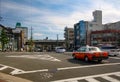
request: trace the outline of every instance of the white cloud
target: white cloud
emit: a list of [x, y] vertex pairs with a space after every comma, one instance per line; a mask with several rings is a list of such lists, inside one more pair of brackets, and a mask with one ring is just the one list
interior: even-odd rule
[[[120, 21], [120, 7], [117, 7], [118, 5], [120, 2], [119, 0], [88, 0], [89, 2], [89, 4], [82, 5], [82, 6], [80, 5], [81, 3], [77, 1], [82, 1], [80, 0], [76, 0], [77, 2], [74, 1], [72, 5], [71, 3], [70, 5], [69, 0], [53, 0], [55, 1], [49, 0], [38, 0], [36, 1], [41, 2], [48, 5], [57, 5], [61, 4], [65, 6], [65, 4], [67, 8], [71, 8], [71, 10], [67, 11], [65, 9], [57, 10], [60, 12], [55, 12], [53, 8], [53, 10], [45, 7], [36, 7], [32, 5], [31, 6], [9, 1], [10, 2], [2, 2], [2, 7], [4, 12], [2, 13], [10, 13], [11, 15], [11, 12], [15, 13], [14, 15], [22, 17], [25, 17], [21, 19], [23, 20], [22, 21], [25, 26], [30, 27], [32, 26], [36, 32], [40, 31], [40, 33], [35, 33], [34, 36], [43, 36], [44, 33], [49, 34], [50, 32], [52, 36], [53, 33], [58, 33], [62, 35], [64, 31], [64, 26], [73, 27], [73, 25], [81, 20], [91, 21], [93, 18], [92, 13], [93, 11], [98, 9], [102, 10], [103, 14], [103, 23], [107, 23], [111, 22]], [[88, 7], [89, 5], [89, 9]], [[117, 3], [117, 6], [116, 5]]]
[[107, 23], [112, 22], [120, 21], [120, 10], [119, 12], [120, 8], [119, 6], [115, 6], [119, 4], [120, 4], [120, 1], [118, 0], [96, 0], [90, 3], [94, 4], [93, 5], [93, 10], [97, 9], [95, 8], [102, 10], [103, 19], [102, 17], [103, 21], [103, 23]]
[[37, 33], [32, 34], [35, 36], [43, 36], [45, 34]]
[[61, 4], [62, 4], [67, 1], [63, 0], [53, 0], [55, 1], [51, 0], [37, 0], [35, 1], [41, 2], [45, 4], [58, 4], [56, 5]]

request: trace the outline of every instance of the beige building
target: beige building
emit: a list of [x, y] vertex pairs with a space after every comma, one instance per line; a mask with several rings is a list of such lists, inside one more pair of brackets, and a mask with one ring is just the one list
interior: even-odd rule
[[[15, 27], [17, 28], [6, 27], [0, 24], [0, 33], [1, 35], [1, 30], [4, 29], [5, 29], [9, 40], [8, 44], [6, 44], [5, 48], [8, 50], [13, 51], [17, 51], [15, 50], [20, 51], [22, 49], [24, 49], [25, 45], [26, 41], [27, 43], [27, 39], [28, 35], [27, 37], [28, 32], [28, 28], [26, 27]], [[0, 44], [0, 50], [1, 48], [1, 42]]]
[[120, 30], [120, 21], [112, 23], [108, 23], [103, 25], [104, 29], [109, 29]]
[[64, 35], [66, 47], [66, 49], [73, 49], [74, 43], [74, 29], [72, 28], [65, 27], [64, 31]]
[[87, 26], [87, 39], [86, 37], [87, 41], [87, 44], [91, 45], [90, 44], [90, 39], [91, 41], [90, 37], [91, 39], [90, 35], [92, 31], [102, 30], [103, 29], [102, 20], [102, 11], [100, 10], [95, 10], [93, 13], [93, 18], [95, 18], [91, 21], [88, 21]]

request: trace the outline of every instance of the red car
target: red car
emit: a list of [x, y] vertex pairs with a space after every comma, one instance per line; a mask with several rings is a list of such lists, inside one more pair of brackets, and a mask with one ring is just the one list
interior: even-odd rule
[[108, 52], [102, 51], [97, 47], [89, 46], [85, 46], [80, 48], [76, 51], [75, 52], [74, 51], [72, 55], [74, 59], [82, 59], [86, 61], [98, 60], [96, 61], [101, 62], [103, 60], [108, 59]]

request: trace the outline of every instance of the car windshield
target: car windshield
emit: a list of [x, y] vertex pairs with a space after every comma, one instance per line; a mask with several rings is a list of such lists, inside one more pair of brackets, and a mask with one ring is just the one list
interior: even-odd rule
[[57, 48], [60, 49], [65, 49], [63, 48]]
[[91, 47], [90, 49], [89, 47], [89, 51], [102, 51], [100, 49], [95, 47]]

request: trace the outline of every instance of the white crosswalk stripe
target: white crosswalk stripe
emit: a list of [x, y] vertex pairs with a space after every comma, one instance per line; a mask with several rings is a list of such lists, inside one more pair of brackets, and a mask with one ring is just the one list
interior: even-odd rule
[[88, 78], [84, 80], [87, 80], [85, 81], [92, 82], [101, 82], [93, 78]]
[[112, 78], [108, 76], [103, 76], [105, 77], [101, 77], [111, 82], [120, 82], [120, 81], [119, 81], [116, 79]]
[[71, 82], [79, 82], [75, 80], [76, 81], [68, 81]]
[[110, 75], [114, 75], [120, 77], [120, 72], [114, 72], [112, 73], [108, 73], [104, 74], [94, 75], [82, 77], [73, 78], [60, 80], [54, 81], [51, 82], [76, 82], [82, 80], [84, 80], [88, 82], [102, 82], [94, 78], [98, 77], [102, 78], [110, 82], [120, 82], [120, 80], [118, 80], [114, 78], [109, 76]]

